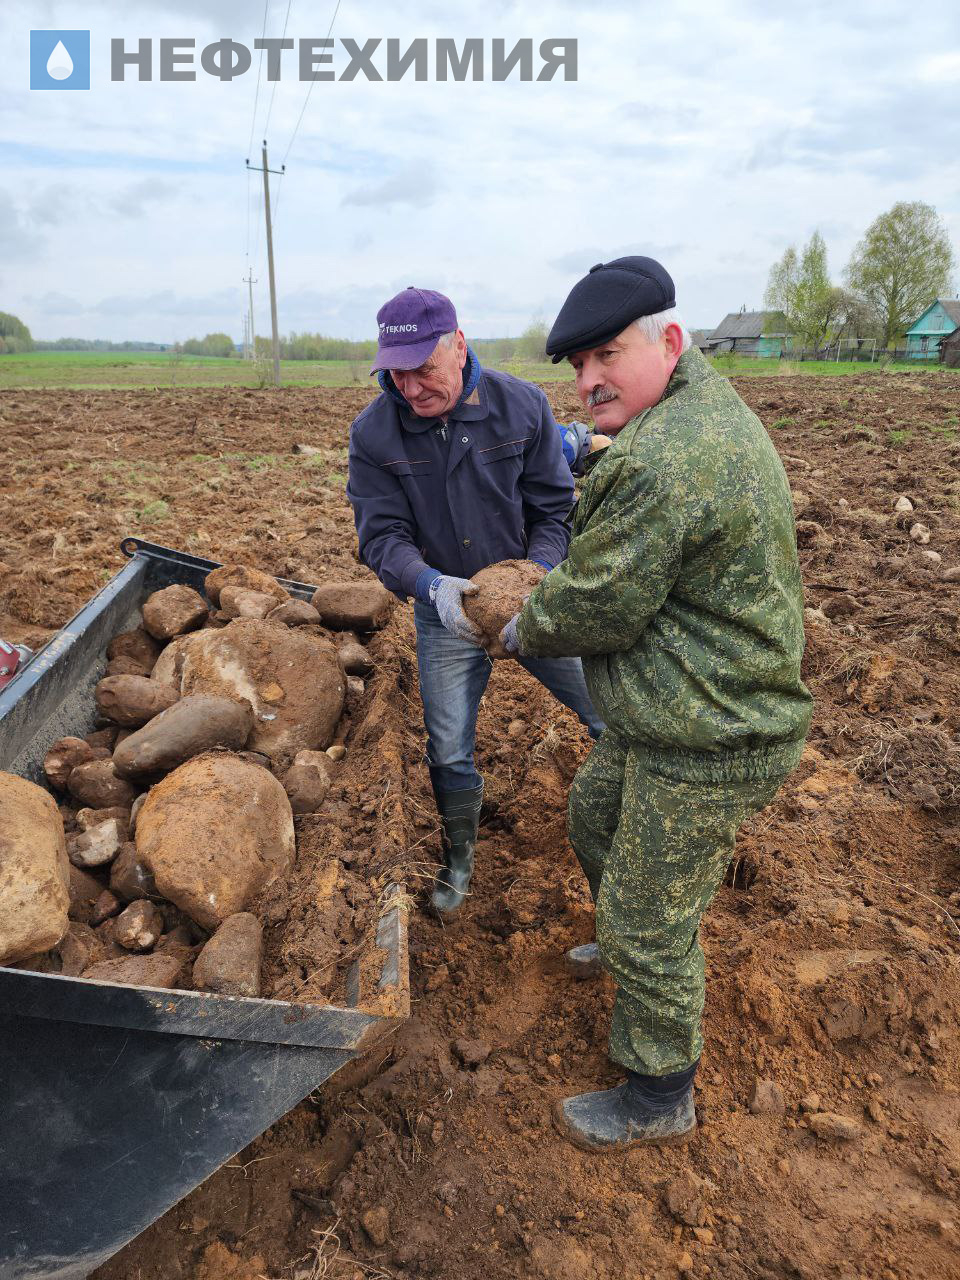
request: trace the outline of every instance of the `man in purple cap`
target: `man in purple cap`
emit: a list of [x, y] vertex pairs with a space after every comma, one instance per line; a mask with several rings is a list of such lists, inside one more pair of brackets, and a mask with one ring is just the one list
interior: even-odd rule
[[[446, 917], [462, 907], [472, 875], [483, 787], [473, 756], [478, 708], [492, 665], [462, 607], [462, 596], [477, 591], [468, 579], [482, 568], [506, 559], [530, 559], [551, 570], [565, 557], [569, 538], [568, 517], [574, 500], [573, 482], [561, 435], [542, 390], [508, 374], [483, 369], [459, 327], [453, 303], [441, 293], [409, 287], [385, 304], [378, 313], [379, 347], [371, 373], [378, 373], [382, 394], [355, 419], [350, 434], [348, 496], [354, 508], [361, 558], [398, 597], [414, 597], [419, 679], [428, 739], [428, 764], [442, 824], [444, 860], [430, 901]], [[585, 686], [581, 662], [576, 658], [523, 659], [522, 664], [581, 719], [595, 738], [603, 731]], [[586, 453], [591, 444], [585, 427], [576, 452]]]

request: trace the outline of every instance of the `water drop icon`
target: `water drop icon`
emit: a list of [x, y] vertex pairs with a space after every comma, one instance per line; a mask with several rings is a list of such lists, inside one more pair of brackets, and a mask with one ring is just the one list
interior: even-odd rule
[[53, 79], [60, 81], [68, 79], [74, 72], [74, 64], [67, 50], [62, 41], [58, 41], [50, 55], [46, 65], [47, 74]]

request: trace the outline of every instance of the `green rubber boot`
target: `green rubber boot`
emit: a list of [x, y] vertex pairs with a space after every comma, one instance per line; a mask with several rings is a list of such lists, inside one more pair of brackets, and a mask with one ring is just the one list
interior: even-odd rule
[[483, 791], [482, 784], [474, 788], [436, 793], [437, 804], [442, 823], [442, 839], [444, 862], [437, 875], [431, 901], [433, 908], [443, 917], [452, 916], [461, 908], [468, 893], [473, 869]]

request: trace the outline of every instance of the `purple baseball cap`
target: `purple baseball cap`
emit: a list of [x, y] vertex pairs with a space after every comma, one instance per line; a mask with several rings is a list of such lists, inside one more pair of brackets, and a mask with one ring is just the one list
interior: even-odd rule
[[409, 370], [417, 368], [429, 358], [441, 336], [459, 328], [455, 309], [451, 301], [441, 293], [411, 286], [402, 291], [383, 305], [377, 314], [379, 330], [379, 341], [376, 359], [369, 373], [392, 369]]

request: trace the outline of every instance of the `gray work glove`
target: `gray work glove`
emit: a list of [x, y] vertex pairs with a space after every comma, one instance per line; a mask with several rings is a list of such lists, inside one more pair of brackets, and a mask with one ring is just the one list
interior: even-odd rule
[[520, 644], [517, 629], [519, 617], [519, 613], [512, 617], [500, 633], [500, 644], [507, 654], [511, 656], [518, 656], [520, 651]]
[[462, 599], [464, 595], [475, 595], [479, 590], [478, 586], [465, 579], [440, 574], [429, 586], [429, 602], [436, 608], [443, 625], [451, 634], [480, 646], [480, 632], [466, 616], [462, 607]]

